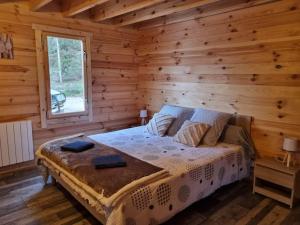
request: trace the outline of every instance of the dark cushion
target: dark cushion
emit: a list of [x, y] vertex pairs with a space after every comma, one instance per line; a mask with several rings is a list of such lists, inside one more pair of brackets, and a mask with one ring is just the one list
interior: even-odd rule
[[61, 150], [63, 151], [80, 152], [90, 149], [94, 147], [94, 143], [82, 141], [77, 141], [61, 146]]
[[96, 169], [107, 168], [122, 167], [126, 166], [126, 162], [121, 156], [117, 155], [107, 155], [105, 156], [100, 156], [93, 159], [92, 162]]

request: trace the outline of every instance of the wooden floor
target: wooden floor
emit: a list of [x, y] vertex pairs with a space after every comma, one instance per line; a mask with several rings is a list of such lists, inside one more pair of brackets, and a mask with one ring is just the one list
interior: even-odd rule
[[[44, 188], [42, 178], [35, 169], [31, 169], [20, 172], [1, 175], [0, 180], [0, 224], [12, 225], [27, 224], [33, 225], [56, 224], [99, 224], [90, 214], [65, 191], [59, 186], [46, 185]], [[300, 225], [300, 206], [299, 204], [292, 210], [285, 206], [272, 200], [251, 193], [251, 185], [249, 181], [243, 181], [227, 186], [218, 191], [211, 196], [198, 202], [182, 212], [163, 225], [272, 225]]]

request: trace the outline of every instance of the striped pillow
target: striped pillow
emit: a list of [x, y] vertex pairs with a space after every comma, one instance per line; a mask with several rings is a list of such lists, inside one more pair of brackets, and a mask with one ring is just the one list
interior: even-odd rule
[[146, 130], [151, 134], [160, 136], [164, 136], [169, 127], [173, 121], [175, 119], [172, 116], [163, 114], [155, 113], [153, 117], [149, 122], [146, 127]]
[[210, 127], [210, 125], [202, 123], [194, 122], [192, 122], [188, 120], [186, 120], [180, 129], [174, 137], [174, 141], [190, 146], [194, 147], [198, 146], [201, 140], [204, 136], [207, 131]]

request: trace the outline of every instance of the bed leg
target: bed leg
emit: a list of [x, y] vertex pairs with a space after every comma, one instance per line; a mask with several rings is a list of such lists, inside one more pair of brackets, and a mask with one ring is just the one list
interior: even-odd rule
[[56, 179], [52, 176], [51, 177], [51, 182], [53, 186], [54, 184], [54, 187], [57, 183]]
[[41, 171], [41, 173], [43, 177], [44, 183], [44, 185], [47, 185], [47, 182], [49, 178], [49, 169], [46, 167], [44, 167]]

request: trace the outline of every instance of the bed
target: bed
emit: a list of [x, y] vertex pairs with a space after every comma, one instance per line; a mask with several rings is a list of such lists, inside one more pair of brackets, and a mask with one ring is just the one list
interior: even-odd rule
[[[164, 222], [193, 203], [211, 194], [220, 187], [242, 179], [249, 175], [250, 158], [244, 148], [240, 145], [224, 143], [219, 143], [215, 146], [211, 147], [209, 146], [191, 147], [178, 143], [174, 142], [172, 137], [165, 137], [153, 136], [148, 133], [143, 126], [138, 127], [105, 133], [89, 136], [88, 138], [93, 141], [115, 149], [148, 164], [161, 169], [152, 174], [146, 176], [133, 182], [129, 183], [108, 197], [102, 192], [96, 191], [83, 180], [75, 176], [69, 171], [67, 171], [44, 154], [42, 152], [43, 147], [50, 146], [56, 140], [46, 143], [40, 147], [36, 153], [39, 165], [42, 169], [46, 180], [48, 175], [52, 176], [60, 183], [79, 201], [101, 222], [108, 225], [117, 225], [160, 224]], [[124, 176], [121, 171], [110, 178], [113, 180]], [[75, 138], [81, 135], [77, 135], [67, 138]]]

